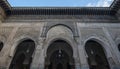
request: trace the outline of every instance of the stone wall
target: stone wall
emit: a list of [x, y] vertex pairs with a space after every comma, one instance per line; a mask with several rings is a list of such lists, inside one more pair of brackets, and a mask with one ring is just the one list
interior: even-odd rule
[[[106, 55], [110, 65], [111, 69], [119, 69], [120, 67], [120, 52], [118, 49], [118, 45], [120, 42], [120, 24], [118, 23], [92, 23], [76, 22], [72, 22], [76, 24], [76, 26], [75, 26], [77, 30], [78, 36], [73, 36], [73, 33], [70, 28], [66, 27], [64, 24], [62, 25], [53, 26], [53, 28], [50, 28], [46, 34], [48, 36], [44, 37], [40, 35], [46, 31], [47, 25], [47, 23], [51, 23], [53, 22], [43, 21], [34, 22], [30, 23], [26, 21], [27, 22], [17, 23], [18, 22], [11, 23], [7, 22], [0, 25], [0, 39], [4, 44], [4, 46], [0, 53], [0, 67], [4, 69], [8, 69], [15, 52], [17, 45], [22, 41], [29, 38], [35, 41], [36, 45], [36, 47], [35, 51], [33, 55], [33, 59], [31, 67], [31, 69], [43, 69], [44, 67], [44, 61], [46, 54], [46, 52], [47, 48], [52, 41], [55, 40], [61, 39], [67, 41], [72, 47], [74, 51], [75, 67], [77, 69], [81, 68], [83, 69], [87, 69], [89, 68], [87, 60], [87, 55], [84, 47], [86, 42], [89, 40], [93, 40], [96, 41], [102, 45], [105, 50]], [[59, 22], [64, 22], [61, 20], [59, 20]], [[54, 23], [58, 21], [53, 21]]]

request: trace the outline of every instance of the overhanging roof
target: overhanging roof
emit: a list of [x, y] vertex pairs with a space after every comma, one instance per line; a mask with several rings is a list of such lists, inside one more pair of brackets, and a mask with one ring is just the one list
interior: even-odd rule
[[6, 11], [10, 10], [11, 8], [10, 4], [5, 0], [0, 0], [0, 6]]
[[116, 13], [120, 8], [120, 0], [115, 0], [111, 6], [109, 7], [11, 7], [9, 3], [5, 0], [0, 0], [0, 6], [5, 10], [8, 15], [112, 15], [116, 14]]
[[111, 14], [110, 9], [111, 8], [104, 8], [96, 7], [98, 8], [92, 7], [85, 7], [87, 8], [83, 7], [84, 8], [80, 7], [14, 7], [11, 9], [11, 13], [9, 14], [18, 15], [22, 15], [20, 14], [27, 15], [34, 14], [35, 15], [39, 15], [37, 14], [44, 15], [86, 15], [84, 14], [91, 15], [95, 15], [93, 14], [98, 15], [96, 14], [100, 15]]

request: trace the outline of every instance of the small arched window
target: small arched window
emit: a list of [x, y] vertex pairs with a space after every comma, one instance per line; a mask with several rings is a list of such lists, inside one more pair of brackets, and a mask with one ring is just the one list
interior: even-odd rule
[[120, 43], [118, 46], [118, 50], [120, 51]]
[[3, 47], [3, 43], [1, 41], [0, 43], [0, 51], [1, 51]]

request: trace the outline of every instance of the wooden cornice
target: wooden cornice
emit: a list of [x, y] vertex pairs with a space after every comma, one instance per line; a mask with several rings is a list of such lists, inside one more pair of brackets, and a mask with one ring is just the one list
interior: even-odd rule
[[11, 15], [115, 15], [116, 13], [120, 8], [120, 0], [115, 0], [110, 7], [11, 7], [9, 3], [8, 4], [7, 0], [0, 0], [0, 5], [6, 12], [6, 14]]

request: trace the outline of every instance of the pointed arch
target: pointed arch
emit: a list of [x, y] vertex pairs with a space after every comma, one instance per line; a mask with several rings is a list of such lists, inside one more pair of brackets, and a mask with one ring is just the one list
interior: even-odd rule
[[[26, 40], [22, 40], [16, 47], [15, 53], [13, 58], [9, 67], [9, 69], [15, 69], [13, 68], [17, 69], [21, 69], [22, 68], [20, 67], [25, 68], [29, 69], [30, 67], [30, 65], [32, 61], [32, 56], [35, 49], [35, 42], [33, 40], [29, 39], [24, 39]], [[18, 57], [21, 57], [23, 56], [23, 58], [22, 59]], [[21, 56], [21, 55], [22, 55], [22, 56]]]
[[[52, 69], [53, 67], [50, 66], [56, 66], [54, 67], [56, 68], [60, 66], [57, 64], [62, 64], [62, 67], [64, 65], [63, 69], [64, 68], [67, 68], [69, 64], [70, 67], [71, 65], [74, 66], [73, 50], [72, 48], [66, 41], [62, 40], [55, 40], [57, 41], [53, 41], [49, 46], [47, 49], [45, 60], [45, 68], [47, 68]], [[52, 68], [48, 68], [50, 67], [51, 67]]]
[[101, 44], [93, 40], [88, 40], [85, 45], [85, 49], [88, 56], [88, 58], [87, 58], [90, 69], [95, 69], [93, 68], [98, 69], [110, 69], [108, 61], [105, 53], [104, 49]]

